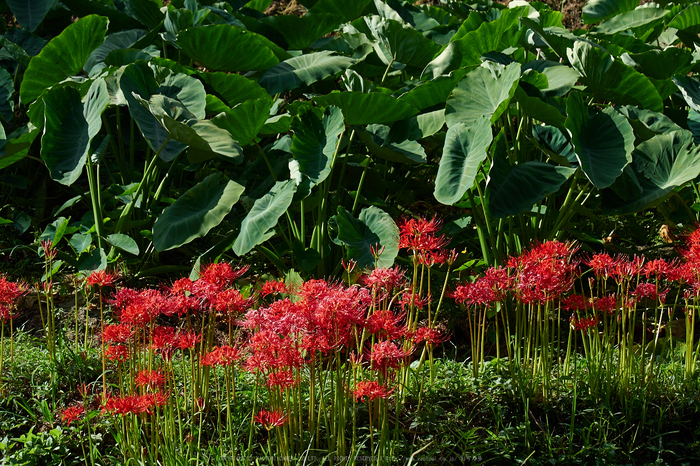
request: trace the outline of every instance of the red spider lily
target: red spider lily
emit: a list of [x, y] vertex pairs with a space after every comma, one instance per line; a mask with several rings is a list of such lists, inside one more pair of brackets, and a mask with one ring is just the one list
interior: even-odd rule
[[152, 321], [161, 314], [170, 315], [172, 308], [169, 299], [157, 290], [147, 289], [139, 292], [117, 293], [112, 301], [118, 314], [118, 317], [121, 323], [126, 323], [141, 327]]
[[589, 259], [583, 262], [593, 270], [595, 275], [598, 277], [608, 278], [612, 276], [620, 259], [613, 259], [608, 253], [604, 253], [600, 254], [595, 254]]
[[400, 238], [399, 241], [399, 248], [407, 248], [414, 254], [442, 249], [446, 245], [448, 241], [444, 235], [436, 236], [435, 234], [440, 230], [442, 223], [435, 215], [430, 221], [424, 218], [411, 219], [402, 219], [399, 223]]
[[485, 274], [473, 283], [466, 283], [457, 287], [451, 295], [458, 303], [463, 303], [468, 306], [485, 305], [489, 305], [493, 303], [502, 301], [506, 297], [507, 291], [513, 286], [513, 277], [509, 276], [507, 268], [498, 268], [492, 267], [486, 270]]
[[659, 292], [655, 283], [640, 283], [631, 294], [635, 296], [638, 301], [643, 298], [647, 298], [655, 300], [663, 296], [664, 298], [668, 290], [664, 290]]
[[104, 352], [106, 358], [112, 361], [123, 362], [129, 359], [130, 355], [128, 347], [123, 345], [110, 345], [105, 348]]
[[163, 315], [170, 316], [174, 315], [181, 316], [185, 315], [189, 311], [196, 313], [202, 310], [202, 302], [194, 296], [182, 294], [170, 294], [168, 297], [169, 306], [161, 308]]
[[509, 266], [515, 268], [517, 275], [515, 285], [515, 289], [519, 299], [526, 303], [544, 303], [553, 301], [572, 288], [576, 267], [572, 261], [572, 257], [576, 250], [571, 244], [554, 241], [550, 241], [536, 245], [516, 258], [509, 259]]
[[615, 294], [611, 295], [594, 299], [592, 303], [592, 308], [600, 312], [605, 313], [612, 315], [618, 308], [617, 300]]
[[391, 310], [377, 310], [367, 320], [366, 327], [370, 333], [378, 337], [391, 340], [400, 338], [407, 333], [407, 329], [401, 325], [401, 321], [405, 319], [405, 314], [401, 315], [395, 315]]
[[251, 371], [259, 370], [263, 372], [268, 372], [276, 369], [285, 368], [298, 368], [304, 365], [305, 359], [300, 342], [292, 336], [287, 337], [281, 336], [277, 333], [271, 330], [265, 329], [254, 334], [251, 338], [249, 343], [249, 347], [252, 353], [246, 362], [246, 368]]
[[254, 420], [256, 422], [262, 424], [265, 429], [270, 430], [274, 427], [278, 427], [284, 425], [287, 420], [287, 416], [281, 412], [277, 411], [269, 411], [262, 408], [255, 417]]
[[28, 292], [28, 288], [24, 283], [8, 281], [5, 276], [0, 276], [0, 321], [4, 322], [8, 320], [13, 319], [19, 315], [18, 313], [14, 313], [13, 311], [16, 306], [17, 300]]
[[356, 269], [357, 263], [354, 259], [351, 259], [346, 262], [345, 259], [341, 259], [341, 262], [343, 267], [349, 275], [350, 274]]
[[395, 343], [388, 341], [381, 341], [374, 344], [369, 355], [370, 364], [373, 369], [385, 374], [386, 374], [387, 369], [391, 368], [395, 369], [405, 364], [408, 356], [410, 356], [411, 352], [400, 349]]
[[205, 308], [211, 307], [217, 295], [232, 285], [233, 281], [239, 278], [248, 271], [249, 266], [240, 267], [234, 270], [229, 263], [214, 263], [202, 268], [199, 279], [192, 283], [192, 293], [201, 300]]
[[657, 278], [661, 278], [667, 276], [675, 267], [675, 263], [669, 263], [662, 259], [658, 259], [649, 261], [645, 264], [644, 271], [646, 278], [653, 276]]
[[574, 294], [569, 296], [562, 300], [561, 305], [562, 309], [574, 311], [575, 310], [582, 310], [589, 309], [592, 303], [587, 297], [580, 295]]
[[400, 269], [401, 268], [397, 266], [392, 268], [376, 268], [367, 275], [362, 276], [359, 281], [363, 285], [382, 290], [390, 291], [402, 288], [405, 284], [404, 271]]
[[589, 328], [597, 327], [599, 321], [597, 317], [578, 318], [573, 314], [570, 319], [570, 325], [574, 331], [583, 331]]
[[114, 325], [115, 324], [105, 326], [102, 335], [102, 340], [106, 342], [122, 344], [126, 343], [130, 340], [134, 333], [133, 326], [126, 324], [122, 324]]
[[444, 342], [449, 340], [449, 336], [443, 334], [438, 330], [433, 328], [425, 327], [420, 327], [413, 333], [412, 341], [416, 344], [423, 342], [425, 342], [430, 345], [436, 345]]
[[409, 308], [413, 307], [421, 311], [432, 299], [432, 295], [428, 294], [421, 296], [417, 293], [404, 292], [401, 296], [400, 305], [402, 310], [406, 310], [407, 306]]
[[119, 277], [117, 274], [112, 274], [104, 270], [96, 270], [91, 273], [86, 279], [86, 285], [90, 287], [94, 286], [103, 287], [114, 287]]
[[151, 408], [167, 404], [169, 396], [166, 393], [158, 392], [142, 395], [129, 395], [121, 397], [108, 396], [102, 408], [103, 413], [118, 414], [122, 415], [129, 414], [151, 414]]
[[148, 369], [139, 371], [135, 380], [136, 385], [140, 387], [145, 387], [153, 389], [160, 387], [164, 385], [167, 379], [165, 375], [159, 370], [146, 370]]
[[429, 251], [423, 251], [419, 252], [416, 256], [420, 264], [430, 267], [441, 264], [447, 261], [448, 256], [448, 252], [440, 249]]
[[183, 278], [176, 280], [168, 290], [171, 295], [183, 295], [188, 296], [192, 293], [193, 289], [193, 282], [187, 277], [183, 277]]
[[62, 412], [61, 417], [63, 423], [70, 425], [72, 421], [77, 421], [80, 417], [86, 410], [81, 406], [73, 406], [67, 408]]
[[185, 332], [177, 333], [175, 341], [175, 346], [180, 349], [189, 349], [194, 347], [201, 342], [202, 338], [202, 334], [198, 334], [193, 331], [189, 331]]
[[643, 273], [645, 268], [645, 258], [642, 256], [635, 256], [630, 260], [620, 259], [617, 263], [612, 275], [615, 280], [619, 283], [637, 276]]
[[254, 297], [244, 298], [240, 291], [235, 289], [228, 289], [219, 293], [213, 298], [212, 305], [216, 311], [231, 317], [242, 314], [246, 311], [254, 304]]
[[385, 399], [389, 397], [393, 391], [393, 389], [389, 390], [384, 386], [375, 381], [359, 381], [357, 385], [356, 389], [352, 392], [355, 398], [363, 402], [368, 401], [366, 400], [373, 401], [378, 398]]
[[295, 376], [293, 370], [289, 369], [287, 370], [282, 370], [274, 372], [268, 374], [267, 382], [267, 386], [271, 388], [278, 387], [281, 391], [298, 385], [300, 381], [298, 377]]
[[218, 365], [225, 366], [229, 366], [235, 364], [238, 359], [242, 356], [239, 350], [230, 346], [213, 347], [212, 351], [206, 354], [201, 358], [200, 363], [203, 366], [214, 366]]
[[289, 291], [283, 281], [279, 280], [269, 280], [264, 283], [260, 291], [260, 295], [263, 297], [266, 297], [270, 295], [283, 294], [289, 294]]

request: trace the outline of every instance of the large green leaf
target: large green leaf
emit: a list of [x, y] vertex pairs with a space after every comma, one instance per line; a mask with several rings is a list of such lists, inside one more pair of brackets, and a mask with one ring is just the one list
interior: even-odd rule
[[323, 13], [321, 14], [307, 14], [301, 17], [293, 15], [285, 15], [269, 16], [262, 19], [262, 22], [273, 28], [277, 32], [281, 34], [287, 42], [289, 49], [296, 50], [306, 49], [318, 39], [328, 33], [332, 32], [344, 22], [342, 16], [334, 13]]
[[437, 200], [444, 204], [451, 205], [460, 200], [467, 190], [472, 188], [480, 165], [487, 156], [487, 151], [492, 139], [491, 125], [488, 116], [484, 115], [477, 120], [473, 125], [468, 126], [463, 123], [458, 123], [449, 128], [446, 135], [442, 158], [441, 158], [435, 183], [434, 195]]
[[700, 4], [694, 3], [685, 8], [681, 11], [668, 23], [667, 27], [682, 30], [689, 29], [694, 27], [700, 25]]
[[[606, 21], [594, 28], [595, 32], [613, 35], [631, 29], [647, 25], [661, 19], [671, 11], [658, 7], [649, 7], [647, 8], [640, 8], [624, 13], [618, 15]], [[647, 26], [649, 29], [651, 26]]]
[[173, 139], [189, 146], [194, 150], [218, 155], [237, 163], [242, 161], [243, 155], [241, 147], [228, 130], [221, 128], [208, 120], [198, 120], [180, 101], [161, 95], [154, 95], [147, 101], [137, 97], [141, 104], [145, 106]]
[[329, 107], [321, 119], [317, 117], [313, 111], [307, 111], [295, 119], [292, 125], [293, 135], [291, 149], [294, 159], [299, 163], [299, 171], [304, 177], [297, 191], [307, 195], [312, 187], [324, 181], [330, 173], [333, 160], [333, 155], [338, 144], [338, 138], [345, 128], [341, 110], [336, 107]]
[[178, 44], [186, 54], [209, 70], [231, 72], [265, 70], [280, 62], [273, 51], [276, 46], [266, 38], [250, 31], [233, 26], [223, 24], [204, 27], [190, 28], [180, 33], [177, 40]]
[[524, 31], [519, 28], [519, 21], [520, 17], [527, 14], [527, 8], [521, 8], [502, 10], [499, 18], [494, 21], [482, 23], [477, 30], [469, 32], [465, 35], [451, 43], [436, 57], [425, 68], [422, 75], [422, 79], [431, 79], [457, 69], [469, 66], [481, 64], [481, 56], [489, 52], [500, 52], [510, 47], [517, 46], [521, 36]]
[[663, 110], [663, 101], [658, 91], [648, 78], [630, 67], [616, 60], [607, 52], [582, 41], [577, 41], [572, 49], [567, 50], [568, 58], [572, 65], [581, 75], [580, 81], [587, 86], [587, 90], [591, 92], [601, 100], [634, 105], [659, 112]]
[[523, 73], [531, 69], [543, 74], [546, 76], [548, 84], [547, 88], [542, 90], [542, 95], [550, 97], [559, 97], [564, 95], [572, 89], [578, 80], [580, 76], [578, 72], [570, 67], [559, 63], [545, 60], [538, 60], [529, 62], [523, 66]]
[[583, 8], [582, 13], [582, 21], [585, 23], [591, 23], [604, 20], [635, 9], [640, 2], [637, 0], [589, 0]]
[[362, 125], [376, 123], [388, 123], [412, 117], [420, 112], [414, 106], [385, 94], [377, 93], [343, 92], [328, 94], [324, 96], [313, 97], [314, 101], [324, 106], [336, 106], [341, 108], [347, 125]]
[[574, 168], [557, 166], [537, 161], [528, 161], [512, 167], [508, 161], [505, 148], [503, 132], [497, 140], [492, 164], [487, 181], [486, 190], [488, 201], [488, 210], [493, 217], [502, 218], [528, 211], [537, 203], [541, 202], [547, 195], [557, 192], [566, 181], [577, 170]]
[[636, 70], [651, 78], [662, 80], [671, 78], [675, 75], [686, 75], [692, 66], [691, 62], [693, 59], [691, 50], [674, 47], [669, 47], [663, 50], [652, 50], [641, 53], [626, 53], [621, 56], [622, 61]]
[[566, 127], [570, 131], [576, 154], [582, 169], [593, 185], [600, 189], [610, 186], [621, 173], [625, 167], [633, 159], [631, 154], [634, 147], [634, 134], [633, 129], [628, 120], [610, 106], [590, 117], [589, 110], [581, 93], [571, 93], [567, 101], [567, 114]]
[[269, 116], [269, 112], [272, 105], [272, 99], [266, 95], [256, 100], [251, 100], [241, 103], [230, 109], [217, 115], [211, 119], [212, 123], [221, 128], [226, 129], [242, 147], [252, 142], [265, 124]]
[[367, 147], [372, 155], [396, 162], [403, 163], [427, 163], [427, 157], [424, 149], [417, 141], [404, 139], [396, 140], [393, 139], [392, 130], [389, 126], [377, 124], [373, 124], [366, 127], [366, 131], [356, 130], [356, 134]]
[[[140, 251], [138, 246], [134, 239], [127, 235], [123, 234], [111, 234], [105, 237], [106, 242], [115, 247], [121, 250], [133, 255], [138, 256]], [[74, 245], [73, 237], [74, 239], [78, 235], [74, 235], [71, 239], [71, 244]], [[90, 241], [90, 235], [84, 235], [88, 237], [86, 241]], [[85, 249], [84, 242], [83, 244], [83, 250]]]
[[86, 157], [92, 138], [101, 130], [101, 116], [109, 101], [109, 95], [103, 78], [93, 82], [83, 104], [79, 91], [71, 87], [64, 86], [53, 89], [44, 96], [45, 112], [45, 126], [41, 148], [41, 155], [47, 166], [53, 179], [64, 185], [71, 185], [78, 179], [86, 162]]
[[352, 24], [356, 29], [373, 39], [372, 44], [381, 61], [386, 65], [397, 63], [422, 68], [440, 51], [440, 46], [406, 23], [373, 15], [364, 17]]
[[445, 118], [448, 127], [461, 123], [468, 127], [475, 123], [483, 115], [487, 115], [492, 123], [496, 121], [507, 107], [515, 92], [520, 75], [520, 64], [513, 63], [504, 68], [499, 77], [494, 76], [491, 71], [483, 67], [478, 67], [466, 75], [457, 85], [447, 100]]
[[1, 128], [0, 135], [0, 169], [1, 169], [13, 164], [27, 156], [30, 148], [32, 144], [41, 131], [41, 130], [30, 123], [19, 128], [6, 137], [4, 128]]
[[39, 26], [48, 12], [49, 12], [56, 2], [56, 0], [7, 0], [7, 4], [10, 8], [18, 23], [24, 28], [33, 31]]
[[[148, 109], [142, 106], [137, 97], [147, 100], [153, 95], [160, 94], [179, 100], [195, 118], [200, 119], [204, 118], [206, 101], [204, 87], [197, 79], [180, 74], [168, 75], [160, 85], [155, 79], [152, 69], [144, 61], [139, 61], [125, 67], [119, 82], [121, 90], [129, 106], [130, 113], [153, 151], [158, 151], [168, 138], [169, 134]], [[160, 157], [166, 161], [171, 161], [184, 150], [185, 146], [176, 140], [171, 140], [160, 153]]]
[[309, 14], [329, 14], [338, 15], [342, 18], [342, 22], [347, 22], [352, 21], [363, 15], [365, 10], [372, 1], [373, 0], [355, 0], [351, 1], [343, 0], [320, 0], [309, 10]]
[[232, 108], [241, 103], [252, 100], [263, 99], [269, 99], [268, 93], [258, 84], [254, 81], [240, 75], [221, 72], [215, 72], [211, 73], [202, 73], [197, 76], [204, 82], [208, 92], [218, 96], [223, 99], [228, 106]]
[[206, 235], [211, 229], [220, 224], [224, 217], [229, 213], [244, 191], [244, 187], [228, 178], [219, 171], [208, 176], [202, 181], [183, 194], [157, 218], [153, 226], [153, 243], [156, 250], [163, 251], [181, 246]]
[[323, 51], [305, 54], [285, 60], [268, 69], [261, 77], [258, 82], [271, 95], [294, 89], [304, 84], [308, 85], [345, 70], [357, 61], [352, 58], [336, 55], [330, 51]]
[[684, 185], [700, 175], [700, 146], [694, 145], [692, 134], [684, 130], [664, 134], [660, 134], [638, 145], [633, 154], [634, 159], [632, 165], [643, 192], [638, 196], [625, 202], [603, 205], [610, 214], [620, 214], [640, 211], [656, 201], [663, 199], [676, 188]]
[[528, 93], [522, 83], [517, 87], [514, 95], [524, 114], [534, 119], [560, 128], [564, 128], [565, 117], [558, 108], [551, 105], [543, 100], [539, 92], [535, 89], [532, 93]]
[[84, 67], [86, 71], [90, 72], [95, 65], [102, 61], [113, 51], [132, 47], [137, 41], [145, 36], [146, 32], [145, 30], [137, 29], [128, 30], [110, 34], [106, 37], [103, 43], [92, 52], [86, 61]]
[[697, 112], [700, 112], [700, 82], [697, 78], [686, 76], [678, 76], [672, 78], [674, 83], [676, 84], [689, 107]]
[[377, 207], [372, 206], [362, 210], [358, 219], [354, 218], [347, 210], [339, 205], [337, 215], [333, 217], [330, 222], [331, 237], [334, 243], [347, 247], [347, 258], [356, 260], [359, 269], [375, 268], [375, 259], [371, 249], [383, 250], [376, 260], [376, 266], [380, 268], [392, 266], [398, 253], [398, 243], [399, 235], [398, 228], [392, 218], [388, 214]]
[[435, 106], [444, 104], [452, 91], [458, 82], [465, 75], [465, 70], [461, 70], [450, 73], [448, 76], [439, 76], [431, 80], [418, 83], [417, 85], [405, 90], [403, 89], [396, 93], [399, 99], [408, 103], [421, 110]]
[[246, 254], [256, 246], [270, 237], [270, 230], [276, 226], [279, 219], [287, 210], [291, 204], [297, 187], [294, 180], [278, 181], [266, 195], [256, 200], [251, 209], [241, 223], [241, 230], [233, 245], [233, 251], [239, 256]]
[[107, 29], [108, 19], [92, 15], [80, 19], [66, 28], [56, 37], [51, 40], [30, 62], [20, 86], [20, 96], [22, 103], [28, 105], [48, 88], [68, 77], [80, 73], [86, 61], [92, 52], [103, 42]]
[[0, 114], [5, 121], [10, 121], [14, 116], [14, 104], [13, 95], [15, 90], [13, 77], [4, 69], [0, 69]]

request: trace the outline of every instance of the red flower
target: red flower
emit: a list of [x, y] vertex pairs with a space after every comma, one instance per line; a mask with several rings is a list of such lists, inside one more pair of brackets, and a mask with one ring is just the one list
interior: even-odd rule
[[207, 366], [214, 366], [219, 365], [226, 366], [233, 365], [239, 359], [241, 355], [238, 349], [230, 346], [214, 347], [211, 351], [203, 356], [200, 361], [200, 365]]
[[275, 280], [271, 280], [265, 282], [262, 287], [260, 293], [262, 297], [266, 297], [272, 294], [288, 294], [289, 290], [286, 287], [283, 281], [279, 280], [279, 281]]
[[617, 302], [615, 294], [608, 296], [594, 299], [592, 305], [593, 309], [610, 314], [613, 314], [618, 308]]
[[388, 291], [402, 288], [404, 284], [404, 272], [397, 266], [393, 268], [376, 268], [371, 273], [360, 278], [360, 283], [367, 286]]
[[123, 344], [128, 342], [133, 335], [133, 329], [130, 325], [126, 324], [121, 324], [117, 325], [109, 325], [105, 326], [102, 335], [102, 339], [106, 342]]
[[10, 319], [14, 319], [19, 314], [12, 311], [16, 308], [16, 303], [18, 299], [29, 291], [26, 285], [22, 283], [8, 281], [5, 276], [0, 275], [0, 321], [4, 322]]
[[406, 328], [399, 323], [404, 319], [405, 315], [396, 316], [391, 310], [377, 310], [368, 318], [366, 326], [370, 333], [375, 335], [380, 338], [391, 339], [397, 339], [406, 334]]
[[72, 421], [77, 421], [81, 415], [86, 411], [82, 406], [73, 406], [67, 408], [63, 411], [61, 417], [63, 422], [68, 424], [66, 425], [70, 425]]
[[427, 252], [441, 249], [446, 245], [448, 241], [444, 235], [436, 236], [435, 234], [440, 230], [442, 223], [436, 216], [429, 220], [421, 217], [414, 219], [404, 219], [399, 222], [400, 237], [399, 244], [399, 248], [406, 248], [415, 254], [422, 252]]
[[297, 386], [299, 383], [299, 378], [295, 376], [293, 370], [289, 369], [287, 370], [282, 370], [268, 374], [267, 386], [271, 388], [278, 387], [282, 390], [293, 387]]
[[118, 275], [109, 273], [105, 270], [96, 270], [89, 275], [86, 279], [86, 284], [91, 287], [93, 286], [104, 287], [113, 287], [116, 283], [118, 279]]
[[591, 307], [591, 303], [589, 299], [584, 296], [575, 294], [569, 296], [563, 300], [562, 299], [561, 305], [562, 309], [569, 310], [583, 310], [587, 309]]
[[387, 368], [398, 368], [406, 362], [406, 359], [411, 353], [398, 348], [397, 345], [389, 341], [380, 341], [372, 346], [369, 358], [372, 368], [386, 374]]
[[379, 398], [385, 399], [388, 398], [393, 391], [393, 389], [389, 390], [384, 386], [375, 381], [361, 381], [357, 383], [357, 388], [352, 392], [355, 398], [363, 402], [368, 398], [370, 402]]
[[448, 336], [444, 335], [436, 329], [427, 327], [419, 327], [414, 333], [412, 341], [417, 344], [423, 342], [433, 345], [439, 344], [449, 340]]
[[123, 345], [109, 345], [105, 350], [105, 357], [112, 361], [123, 362], [127, 360], [130, 356], [128, 347]]
[[288, 418], [282, 413], [278, 411], [269, 411], [262, 408], [255, 417], [254, 421], [263, 425], [265, 429], [270, 430], [274, 427], [283, 426]]
[[212, 300], [212, 305], [217, 311], [230, 317], [241, 314], [248, 310], [254, 303], [254, 297], [244, 298], [240, 291], [235, 289], [228, 289], [217, 294]]
[[157, 388], [165, 384], [166, 378], [164, 374], [159, 370], [141, 370], [138, 374], [135, 380], [137, 386], [143, 387], [147, 387], [152, 389]]
[[572, 315], [570, 319], [570, 324], [573, 330], [578, 331], [583, 331], [589, 328], [597, 327], [599, 320], [598, 322], [598, 317], [594, 317], [582, 318], [578, 319], [575, 315]]

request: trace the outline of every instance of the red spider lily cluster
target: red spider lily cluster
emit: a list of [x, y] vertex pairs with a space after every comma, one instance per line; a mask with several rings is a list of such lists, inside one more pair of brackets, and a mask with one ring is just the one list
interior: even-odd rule
[[61, 419], [63, 423], [69, 425], [73, 422], [78, 420], [85, 411], [84, 406], [73, 406], [71, 407], [65, 408], [61, 414]]
[[9, 281], [4, 276], [0, 276], [0, 321], [4, 323], [9, 320], [17, 317], [16, 308], [18, 299], [26, 294], [28, 290], [27, 286], [22, 283]]
[[[108, 396], [103, 401], [102, 412], [113, 415], [154, 414], [154, 408], [172, 402], [168, 389], [172, 387], [173, 359], [189, 357], [193, 362], [192, 371], [221, 368], [227, 372], [240, 370], [252, 372], [270, 391], [270, 397], [295, 388], [306, 378], [312, 365], [323, 371], [331, 357], [355, 369], [363, 368], [361, 378], [352, 380], [357, 388], [351, 393], [354, 398], [374, 400], [387, 397], [395, 390], [388, 385], [398, 383], [396, 373], [410, 361], [418, 343], [431, 347], [447, 340], [447, 336], [429, 326], [417, 327], [407, 320], [407, 310], [425, 306], [431, 298], [412, 292], [401, 268], [374, 269], [359, 280], [363, 285], [348, 286], [329, 280], [309, 280], [291, 290], [282, 281], [267, 281], [257, 293], [240, 290], [234, 282], [248, 270], [244, 267], [236, 269], [227, 264], [213, 264], [204, 268], [198, 280], [180, 279], [167, 288], [137, 290], [129, 288], [118, 288], [107, 300], [114, 322], [104, 326], [101, 336], [106, 358], [121, 369], [115, 373], [132, 374], [121, 385], [123, 394]], [[278, 403], [272, 402], [273, 409], [260, 411], [254, 419], [268, 430], [283, 425], [287, 419]], [[236, 326], [235, 337], [227, 345], [214, 332], [218, 323]], [[192, 406], [200, 406], [207, 401], [192, 387]], [[95, 285], [114, 283], [107, 278], [95, 276]], [[431, 239], [425, 243], [432, 248], [442, 244], [442, 240]], [[203, 380], [207, 375], [198, 375], [195, 380]]]
[[410, 252], [419, 263], [430, 266], [443, 263], [449, 258], [449, 252], [444, 249], [449, 241], [445, 236], [436, 234], [441, 230], [442, 222], [435, 216], [430, 220], [423, 218], [404, 218], [399, 223], [400, 238], [399, 243], [399, 248], [407, 248]]

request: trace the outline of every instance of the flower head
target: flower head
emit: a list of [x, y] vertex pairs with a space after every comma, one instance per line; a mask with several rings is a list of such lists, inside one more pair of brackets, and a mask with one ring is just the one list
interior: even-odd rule
[[62, 421], [68, 425], [70, 425], [72, 421], [77, 421], [80, 417], [86, 410], [81, 406], [73, 406], [67, 408], [62, 412], [61, 417]]
[[393, 389], [389, 390], [384, 386], [375, 381], [359, 381], [355, 390], [352, 391], [355, 398], [363, 402], [367, 399], [370, 401], [380, 398], [384, 399], [388, 398], [393, 391]]
[[254, 420], [256, 422], [262, 424], [265, 429], [270, 430], [274, 427], [283, 426], [287, 420], [287, 416], [281, 412], [277, 411], [269, 411], [262, 408], [255, 417]]

